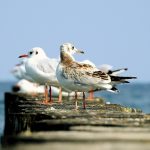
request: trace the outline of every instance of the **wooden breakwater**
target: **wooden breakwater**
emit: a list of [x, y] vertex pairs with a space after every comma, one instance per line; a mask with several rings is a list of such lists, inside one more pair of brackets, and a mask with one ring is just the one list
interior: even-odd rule
[[41, 146], [46, 149], [75, 149], [79, 148], [90, 149], [99, 149], [100, 147], [104, 149], [128, 149], [132, 148], [141, 149], [146, 149], [150, 148], [150, 115], [142, 113], [141, 111], [134, 108], [130, 108], [115, 104], [107, 104], [101, 99], [97, 99], [93, 101], [87, 101], [87, 109], [85, 110], [82, 109], [82, 101], [80, 100], [78, 101], [79, 109], [74, 111], [74, 104], [73, 100], [64, 99], [62, 104], [58, 103], [55, 98], [53, 105], [48, 105], [42, 104], [43, 95], [32, 96], [30, 95], [10, 93], [5, 93], [5, 123], [4, 134], [1, 139], [2, 143], [2, 147], [5, 149], [14, 149], [16, 150], [23, 147], [25, 150], [35, 148], [38, 150], [39, 146]]

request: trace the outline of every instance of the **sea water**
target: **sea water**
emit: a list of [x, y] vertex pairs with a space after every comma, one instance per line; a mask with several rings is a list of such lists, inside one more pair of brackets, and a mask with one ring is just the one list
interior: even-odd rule
[[[107, 102], [119, 104], [129, 107], [132, 107], [140, 109], [144, 112], [146, 113], [150, 113], [150, 83], [139, 83], [135, 84], [131, 83], [130, 84], [122, 85], [119, 86], [120, 93], [116, 94], [107, 92], [96, 92], [95, 95], [97, 97], [103, 97]], [[11, 88], [14, 83], [15, 82], [0, 82], [0, 135], [2, 135], [4, 127], [4, 93], [12, 90], [11, 89]]]

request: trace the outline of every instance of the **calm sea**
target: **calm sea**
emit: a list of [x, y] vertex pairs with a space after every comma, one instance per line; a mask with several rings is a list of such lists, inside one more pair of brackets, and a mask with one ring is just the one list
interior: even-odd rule
[[[130, 107], [138, 108], [142, 110], [142, 111], [146, 113], [150, 113], [150, 83], [140, 83], [136, 84], [130, 83], [131, 84], [122, 85], [121, 84], [119, 88], [120, 92], [119, 94], [115, 94], [106, 92], [96, 92], [95, 95], [97, 97], [103, 97], [105, 100], [110, 102], [111, 103], [115, 103]], [[11, 88], [14, 83], [15, 82], [0, 82], [0, 136], [3, 132], [4, 122], [4, 92], [9, 91], [11, 91]]]

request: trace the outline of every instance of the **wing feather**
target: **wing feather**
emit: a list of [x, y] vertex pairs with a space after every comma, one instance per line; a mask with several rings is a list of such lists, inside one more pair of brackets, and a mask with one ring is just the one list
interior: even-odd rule
[[45, 59], [41, 60], [37, 65], [37, 68], [41, 71], [45, 73], [51, 73], [56, 71], [56, 68], [58, 64], [57, 60], [53, 59]]
[[74, 62], [72, 64], [68, 65], [64, 68], [63, 67], [63, 71], [62, 74], [65, 79], [72, 80], [75, 82], [73, 83], [84, 84], [88, 84], [88, 85], [100, 83], [110, 83], [110, 77], [107, 73], [100, 71], [95, 67], [90, 65], [91, 64], [86, 64]]

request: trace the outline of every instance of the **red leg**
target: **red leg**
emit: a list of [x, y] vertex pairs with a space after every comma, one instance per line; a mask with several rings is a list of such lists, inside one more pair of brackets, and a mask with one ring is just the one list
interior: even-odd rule
[[53, 100], [52, 99], [52, 89], [50, 85], [49, 90], [50, 98], [49, 102], [52, 104]]
[[90, 90], [88, 98], [86, 99], [90, 100], [94, 100], [94, 93], [95, 92], [91, 91]]
[[45, 100], [42, 102], [46, 104], [48, 103], [48, 87], [46, 83], [45, 88], [45, 92], [44, 94]]
[[58, 102], [61, 103], [62, 103], [62, 89], [63, 88], [59, 87], [59, 95]]
[[83, 91], [83, 109], [86, 109], [86, 104], [85, 97], [85, 93]]

